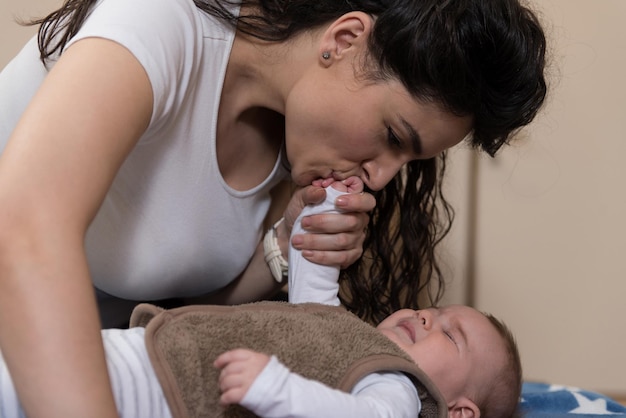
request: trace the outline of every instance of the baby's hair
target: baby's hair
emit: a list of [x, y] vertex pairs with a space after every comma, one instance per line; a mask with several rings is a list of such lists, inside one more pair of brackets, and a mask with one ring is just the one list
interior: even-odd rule
[[480, 409], [482, 418], [509, 418], [518, 417], [517, 408], [522, 388], [522, 369], [521, 360], [516, 340], [512, 332], [502, 321], [487, 313], [483, 313], [490, 321], [502, 338], [506, 351], [506, 360], [504, 366], [500, 369], [495, 377], [485, 387], [480, 390], [479, 399], [475, 401]]

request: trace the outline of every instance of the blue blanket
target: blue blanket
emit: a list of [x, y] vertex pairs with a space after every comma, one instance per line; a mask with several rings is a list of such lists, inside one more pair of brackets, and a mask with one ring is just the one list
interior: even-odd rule
[[576, 418], [599, 417], [619, 418], [626, 417], [626, 407], [603, 395], [577, 388], [529, 382], [524, 382], [520, 407], [524, 418]]

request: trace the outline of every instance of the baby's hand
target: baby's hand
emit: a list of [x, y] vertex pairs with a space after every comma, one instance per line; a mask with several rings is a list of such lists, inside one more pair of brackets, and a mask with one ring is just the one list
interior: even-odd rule
[[329, 178], [317, 179], [312, 182], [313, 186], [325, 188], [337, 181], [334, 178], [330, 177]]
[[340, 181], [333, 178], [327, 178], [314, 180], [312, 183], [313, 186], [325, 188], [331, 186], [337, 190], [344, 192], [353, 193], [359, 193], [363, 191], [364, 185], [361, 179], [357, 176], [352, 176]]
[[269, 362], [271, 358], [267, 355], [246, 349], [235, 349], [221, 354], [214, 362], [214, 367], [221, 369], [219, 380], [219, 386], [222, 393], [220, 400], [220, 404], [225, 405], [240, 403], [243, 399], [253, 382]]
[[344, 186], [347, 192], [352, 193], [359, 193], [363, 191], [364, 190], [364, 186], [363, 182], [359, 177], [355, 176], [351, 176], [341, 182]]

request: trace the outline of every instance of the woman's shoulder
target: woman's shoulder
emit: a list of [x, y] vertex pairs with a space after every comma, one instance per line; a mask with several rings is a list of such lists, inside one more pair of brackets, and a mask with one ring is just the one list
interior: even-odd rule
[[143, 43], [143, 48], [149, 48], [150, 44], [165, 43], [176, 44], [186, 40], [190, 36], [195, 36], [197, 32], [202, 32], [202, 13], [191, 0], [100, 0], [96, 4], [72, 42], [85, 37], [96, 36], [107, 38], [125, 45], [135, 39]]
[[149, 74], [151, 68], [156, 68], [161, 77], [165, 75], [175, 75], [177, 79], [184, 78], [185, 71], [193, 71], [190, 67], [201, 65], [201, 57], [206, 49], [208, 40], [229, 44], [234, 36], [234, 30], [225, 22], [199, 9], [192, 0], [100, 0], [70, 43], [88, 37], [98, 37], [108, 39], [120, 44], [129, 50], [140, 62]]
[[[139, 62], [146, 72], [152, 85], [154, 105], [154, 120], [158, 120], [175, 111], [188, 90], [194, 85], [196, 78], [205, 73], [203, 68], [206, 64], [207, 42], [215, 42], [229, 44], [233, 34], [224, 23], [199, 9], [192, 0], [100, 0], [96, 5], [71, 43], [90, 37], [104, 38], [115, 42], [126, 48]], [[215, 47], [217, 51], [228, 50], [224, 47]]]

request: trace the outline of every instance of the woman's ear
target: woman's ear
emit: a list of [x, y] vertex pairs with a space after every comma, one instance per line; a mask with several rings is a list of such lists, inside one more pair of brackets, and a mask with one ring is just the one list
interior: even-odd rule
[[476, 404], [472, 401], [465, 397], [461, 397], [455, 401], [448, 404], [448, 414], [450, 418], [480, 418], [480, 410]]
[[330, 24], [322, 36], [320, 43], [318, 56], [323, 57], [324, 62], [328, 64], [334, 61], [339, 60], [351, 53], [356, 53], [367, 47], [367, 41], [372, 30], [373, 26], [373, 18], [368, 14], [361, 12], [350, 12], [342, 16]]

